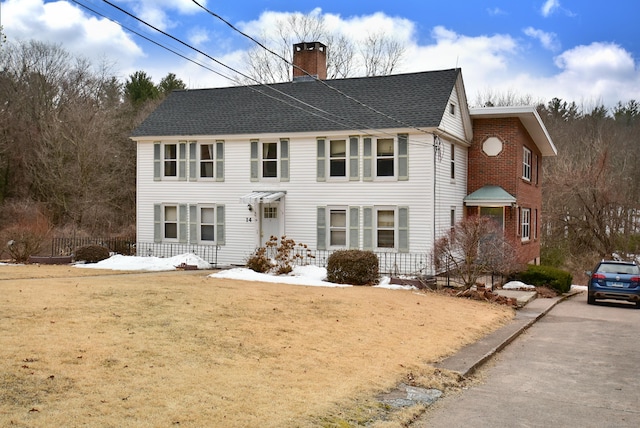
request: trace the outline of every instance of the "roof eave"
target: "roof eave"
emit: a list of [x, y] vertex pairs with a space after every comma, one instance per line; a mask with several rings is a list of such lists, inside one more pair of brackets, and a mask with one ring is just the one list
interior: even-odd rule
[[543, 156], [557, 156], [557, 150], [550, 136], [535, 107], [531, 106], [509, 106], [507, 107], [493, 107], [471, 108], [469, 111], [472, 119], [476, 118], [483, 119], [517, 117], [521, 122], [531, 137]]

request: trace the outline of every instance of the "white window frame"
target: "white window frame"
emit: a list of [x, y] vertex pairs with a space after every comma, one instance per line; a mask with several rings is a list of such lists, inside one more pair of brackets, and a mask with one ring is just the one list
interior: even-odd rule
[[[217, 215], [217, 206], [214, 204], [197, 204], [197, 238], [199, 243], [211, 245], [216, 244], [218, 240], [217, 231], [217, 226], [218, 222]], [[214, 238], [213, 240], [203, 239], [202, 228], [204, 226], [209, 226], [213, 227]], [[213, 222], [204, 222], [202, 213], [203, 209], [209, 209], [213, 210]]]
[[532, 178], [531, 174], [532, 172], [532, 154], [531, 150], [526, 147], [523, 147], [523, 167], [522, 178], [525, 180], [530, 182]]
[[[372, 139], [373, 168], [374, 179], [382, 181], [389, 180], [396, 181], [398, 177], [398, 157], [399, 153], [398, 142], [397, 138], [393, 137], [383, 137]], [[378, 153], [378, 142], [381, 140], [392, 140], [393, 144], [393, 152], [392, 156], [380, 156]], [[393, 171], [393, 175], [379, 175], [378, 166], [378, 162], [381, 160], [388, 160], [392, 158]]]
[[[278, 180], [280, 176], [280, 142], [277, 140], [273, 141], [259, 141], [258, 153], [259, 157], [259, 180]], [[276, 167], [276, 172], [275, 176], [265, 177], [265, 170], [264, 166], [265, 162], [270, 162], [275, 163]], [[272, 159], [266, 158], [264, 156], [265, 145], [275, 144], [275, 152], [276, 156]]]
[[[349, 248], [349, 236], [350, 232], [349, 227], [350, 223], [349, 212], [349, 208], [346, 206], [328, 206], [326, 210], [327, 220], [327, 248], [332, 249], [342, 249]], [[345, 222], [344, 226], [334, 226], [332, 223], [331, 213], [339, 211], [343, 211], [345, 215]], [[331, 237], [333, 231], [343, 231], [345, 235], [345, 243], [342, 245], [338, 245], [332, 244], [332, 235]]]
[[[209, 141], [205, 142], [197, 142], [197, 166], [198, 170], [197, 172], [197, 176], [199, 180], [209, 180], [214, 181], [216, 178], [216, 155], [217, 145], [215, 141]], [[204, 146], [211, 146], [212, 148], [211, 159], [202, 159], [202, 150]], [[204, 163], [210, 163], [212, 166], [211, 170], [212, 174], [211, 176], [203, 176], [202, 172], [202, 168]]]
[[[350, 175], [349, 168], [349, 158], [350, 140], [349, 136], [344, 138], [326, 139], [326, 147], [327, 171], [326, 176], [328, 180], [340, 181], [344, 181], [349, 180]], [[343, 156], [332, 158], [331, 153], [331, 146], [332, 142], [344, 142], [345, 147], [345, 151]], [[331, 176], [331, 166], [332, 160], [340, 161], [344, 162], [344, 175]]]
[[[178, 142], [162, 143], [161, 148], [161, 159], [162, 171], [161, 175], [162, 179], [167, 180], [177, 180], [179, 173], [178, 169], [179, 167], [179, 154], [180, 146]], [[166, 156], [167, 152], [166, 151], [169, 146], [174, 146], [175, 152], [175, 158], [167, 158]], [[174, 165], [174, 175], [167, 175], [167, 162], [172, 162]]]
[[451, 181], [455, 181], [456, 177], [455, 158], [455, 144], [451, 142], [450, 149], [451, 147], [450, 162], [450, 177]]
[[[393, 250], [397, 250], [398, 246], [398, 210], [396, 206], [378, 206], [374, 208], [373, 229], [374, 227], [374, 247], [379, 250], [384, 251]], [[393, 245], [381, 247], [379, 244], [380, 241], [379, 236], [379, 232], [386, 230], [393, 230]], [[391, 211], [393, 214], [393, 227], [379, 227], [379, 218], [380, 212], [382, 212]]]
[[531, 237], [531, 208], [521, 208], [521, 216], [520, 214], [521, 222], [521, 241], [529, 241]]
[[[162, 242], [179, 242], [180, 238], [180, 204], [162, 204], [161, 207]], [[176, 232], [175, 238], [171, 237], [167, 237], [167, 232], [166, 228], [168, 224], [175, 224]], [[175, 209], [175, 220], [167, 220], [167, 208], [171, 208]]]

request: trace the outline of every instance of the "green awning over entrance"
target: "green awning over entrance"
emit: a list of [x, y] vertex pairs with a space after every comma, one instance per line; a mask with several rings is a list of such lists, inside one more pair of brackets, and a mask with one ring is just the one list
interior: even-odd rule
[[516, 203], [516, 198], [499, 186], [491, 185], [486, 185], [465, 197], [463, 201], [468, 206], [482, 206], [495, 207], [510, 206]]

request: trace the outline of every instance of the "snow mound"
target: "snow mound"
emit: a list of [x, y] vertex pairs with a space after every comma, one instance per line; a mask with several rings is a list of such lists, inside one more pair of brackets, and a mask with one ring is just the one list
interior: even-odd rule
[[165, 271], [176, 270], [179, 265], [195, 265], [200, 269], [211, 269], [212, 265], [193, 253], [188, 253], [168, 258], [115, 255], [109, 258], [96, 263], [88, 264], [76, 264], [75, 267], [82, 268], [133, 271]]
[[524, 289], [535, 289], [535, 286], [523, 283], [524, 282], [518, 281], [511, 281], [505, 284], [504, 284], [502, 288], [505, 289], [517, 289], [515, 290]]

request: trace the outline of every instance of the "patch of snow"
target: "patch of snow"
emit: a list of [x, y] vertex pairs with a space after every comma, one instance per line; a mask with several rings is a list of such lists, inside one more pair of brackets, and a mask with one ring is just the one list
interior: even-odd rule
[[582, 291], [587, 291], [588, 287], [583, 285], [571, 285], [571, 290]]
[[502, 288], [505, 289], [517, 289], [515, 290], [522, 289], [535, 289], [535, 286], [523, 283], [524, 282], [518, 281], [511, 281], [505, 284], [504, 284]]
[[178, 266], [183, 264], [188, 265], [195, 265], [200, 269], [211, 269], [212, 265], [194, 254], [189, 253], [167, 258], [115, 255], [109, 258], [96, 263], [86, 264], [76, 264], [75, 267], [84, 268], [135, 271], [167, 271], [176, 270]]

